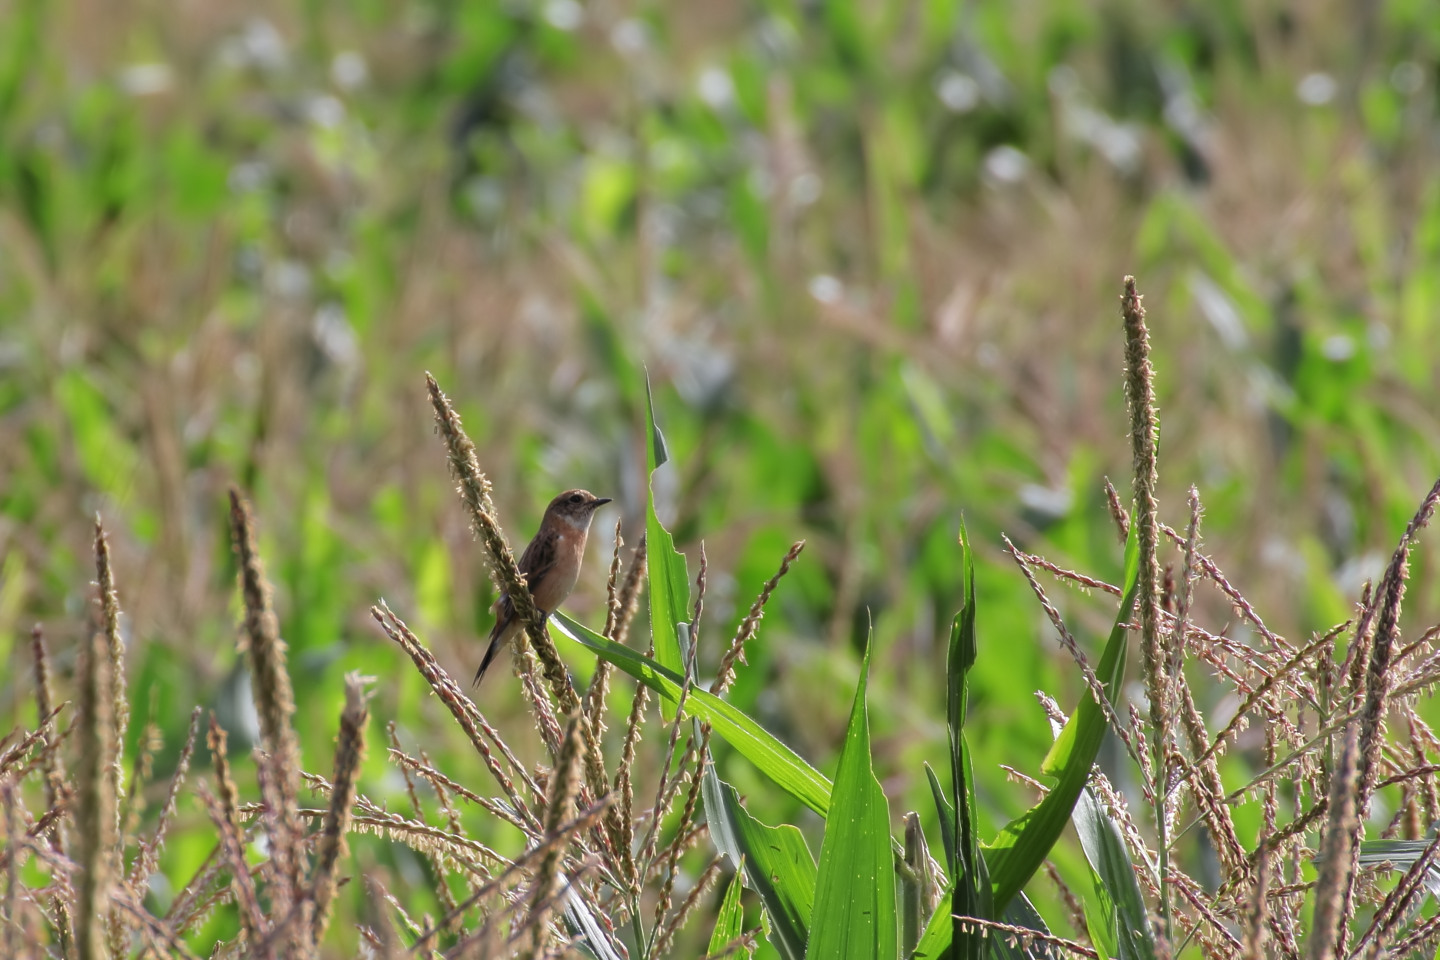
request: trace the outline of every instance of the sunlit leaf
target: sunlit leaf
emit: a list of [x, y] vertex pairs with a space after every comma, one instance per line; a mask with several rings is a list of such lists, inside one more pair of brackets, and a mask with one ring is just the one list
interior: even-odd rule
[[836, 775], [832, 805], [822, 844], [806, 958], [847, 958], [851, 960], [887, 960], [898, 957], [899, 936], [895, 876], [887, 799], [872, 770], [866, 697], [873, 639], [867, 650]]
[[[701, 689], [692, 687], [687, 699], [686, 713], [711, 724], [715, 732], [784, 790], [823, 817], [828, 813], [831, 801], [831, 784], [795, 752], [730, 703]], [[672, 704], [678, 701], [684, 677], [625, 646], [609, 640], [561, 613], [556, 613], [551, 621], [557, 632], [591, 651], [641, 682]]]
[[760, 897], [770, 921], [769, 940], [787, 960], [800, 960], [804, 957], [808, 935], [808, 921], [813, 908], [816, 883], [816, 864], [800, 831], [792, 825], [769, 826], [755, 819], [743, 807], [734, 788], [719, 779], [712, 766], [707, 768], [702, 784], [703, 796], [711, 837], [717, 848], [744, 872], [747, 883]]

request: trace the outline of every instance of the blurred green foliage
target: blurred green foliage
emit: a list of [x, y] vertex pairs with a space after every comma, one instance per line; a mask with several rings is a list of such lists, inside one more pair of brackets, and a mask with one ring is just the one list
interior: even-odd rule
[[[474, 667], [493, 595], [431, 429], [421, 372], [434, 370], [476, 438], [512, 541], [522, 544], [553, 491], [580, 484], [616, 498], [628, 543], [645, 530], [644, 366], [677, 461], [657, 476], [657, 501], [693, 571], [703, 541], [710, 569], [699, 661], [705, 672], [792, 539], [810, 544], [771, 605], [731, 697], [815, 764], [833, 774], [869, 623], [876, 638], [869, 699], [876, 768], [890, 796], [930, 810], [919, 762], [945, 750], [943, 662], [948, 623], [960, 604], [959, 514], [971, 523], [983, 654], [971, 673], [968, 736], [987, 833], [1030, 806], [996, 765], [1034, 769], [1051, 741], [1036, 688], [1073, 703], [1080, 685], [1026, 586], [997, 548], [1000, 537], [1116, 583], [1122, 558], [1100, 483], [1129, 477], [1120, 379], [1119, 276], [1134, 272], [1148, 297], [1163, 410], [1162, 515], [1181, 528], [1185, 488], [1199, 485], [1212, 554], [1278, 632], [1300, 637], [1342, 619], [1440, 468], [1435, 335], [1440, 247], [1440, 20], [1419, 0], [1370, 8], [1209, 4], [931, 2], [456, 3], [115, 6], [72, 0], [16, 0], [0, 11], [0, 646], [12, 676], [26, 676], [28, 625], [44, 621], [63, 673], [88, 622], [88, 516], [99, 510], [112, 533], [139, 717], [151, 703], [172, 761], [193, 703], [214, 706], [246, 747], [234, 570], [224, 529], [223, 489], [237, 482], [253, 495], [296, 679], [307, 767], [325, 771], [348, 669], [381, 676], [371, 739], [393, 718], [400, 739], [443, 758], [462, 749], [420, 680], [378, 636], [365, 611], [384, 595], [461, 676]], [[598, 537], [571, 611], [588, 623], [602, 620], [605, 537]], [[1093, 653], [1111, 615], [1100, 600], [1065, 594], [1056, 600]], [[1420, 622], [1438, 619], [1432, 553], [1419, 554], [1405, 613]], [[406, 850], [365, 841], [359, 855], [411, 879], [428, 868]], [[497, 676], [482, 703], [502, 723], [525, 724], [517, 693]], [[175, 835], [164, 870], [188, 878], [209, 847]], [[385, 799], [403, 788], [376, 747], [361, 789]], [[800, 816], [781, 795], [753, 790], [751, 810], [769, 823]], [[0, 692], [6, 723], [34, 723], [23, 683]], [[745, 793], [755, 774], [721, 756], [726, 778]], [[1234, 618], [1213, 592], [1199, 606], [1218, 624]]]

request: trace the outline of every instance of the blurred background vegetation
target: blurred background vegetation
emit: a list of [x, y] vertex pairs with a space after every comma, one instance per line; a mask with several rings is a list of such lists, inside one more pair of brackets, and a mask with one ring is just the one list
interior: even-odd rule
[[[236, 482], [253, 497], [296, 680], [307, 769], [327, 771], [346, 670], [379, 675], [366, 793], [404, 791], [377, 744], [385, 722], [439, 758], [465, 752], [420, 679], [379, 635], [366, 611], [382, 595], [461, 678], [478, 663], [493, 593], [434, 435], [422, 372], [432, 370], [466, 419], [513, 543], [523, 544], [553, 493], [577, 485], [609, 497], [571, 613], [599, 622], [610, 527], [619, 516], [630, 545], [644, 528], [643, 370], [648, 369], [674, 462], [656, 480], [663, 513], [695, 570], [703, 541], [710, 569], [700, 667], [706, 671], [793, 539], [809, 545], [772, 604], [732, 696], [823, 770], [832, 771], [869, 623], [878, 641], [870, 693], [878, 772], [910, 808], [930, 810], [918, 761], [943, 755], [943, 643], [960, 599], [956, 529], [963, 510], [979, 551], [980, 659], [972, 680], [971, 736], [988, 833], [1030, 803], [997, 764], [1034, 772], [1050, 738], [1034, 689], [1073, 703], [1081, 686], [1023, 580], [1000, 551], [1000, 532], [1061, 564], [1117, 581], [1121, 554], [1100, 484], [1130, 477], [1121, 381], [1120, 276], [1135, 273], [1150, 313], [1162, 417], [1161, 516], [1183, 527], [1187, 486], [1199, 485], [1209, 552], [1277, 632], [1299, 639], [1344, 619], [1440, 468], [1435, 322], [1440, 312], [1440, 23], [1431, 4], [879, 0], [477, 3], [442, 0], [151, 4], [66, 0], [0, 2], [0, 646], [12, 677], [28, 672], [28, 627], [42, 620], [63, 673], [90, 624], [90, 516], [99, 510], [112, 536], [138, 718], [157, 722], [174, 757], [193, 703], [215, 707], [247, 752], [248, 711], [223, 491]], [[1089, 650], [1114, 613], [1110, 603], [1074, 594], [1057, 597]], [[482, 688], [480, 705], [503, 726], [529, 723], [503, 671]], [[1432, 552], [1419, 554], [1406, 619], [1437, 620]], [[188, 877], [212, 839], [175, 833], [166, 864]], [[4, 725], [35, 722], [24, 683], [0, 692]], [[377, 841], [360, 853], [404, 875], [420, 862]], [[752, 790], [760, 816], [798, 818], [774, 790]], [[1236, 619], [1212, 591], [1200, 599], [1215, 630]], [[758, 776], [733, 757], [723, 774], [744, 791]], [[580, 678], [594, 663], [570, 650]]]

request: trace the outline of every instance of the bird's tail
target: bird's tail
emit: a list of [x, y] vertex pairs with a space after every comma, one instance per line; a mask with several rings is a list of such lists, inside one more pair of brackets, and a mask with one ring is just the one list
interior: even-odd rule
[[478, 687], [486, 671], [496, 655], [501, 645], [501, 633], [498, 629], [492, 632], [489, 644], [472, 683], [472, 687]]
[[472, 683], [472, 687], [478, 687], [481, 682], [486, 671], [495, 658], [508, 635], [508, 628], [514, 619], [513, 609], [505, 602], [508, 598], [502, 598], [502, 602], [497, 604], [498, 610], [497, 621], [490, 634], [488, 646]]

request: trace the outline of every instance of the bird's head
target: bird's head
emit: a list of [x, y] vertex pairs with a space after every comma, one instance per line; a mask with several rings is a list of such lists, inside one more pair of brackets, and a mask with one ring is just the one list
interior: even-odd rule
[[604, 505], [611, 502], [611, 498], [597, 497], [584, 489], [572, 489], [560, 494], [552, 500], [546, 509], [545, 522], [562, 522], [581, 530], [588, 530], [595, 510]]

